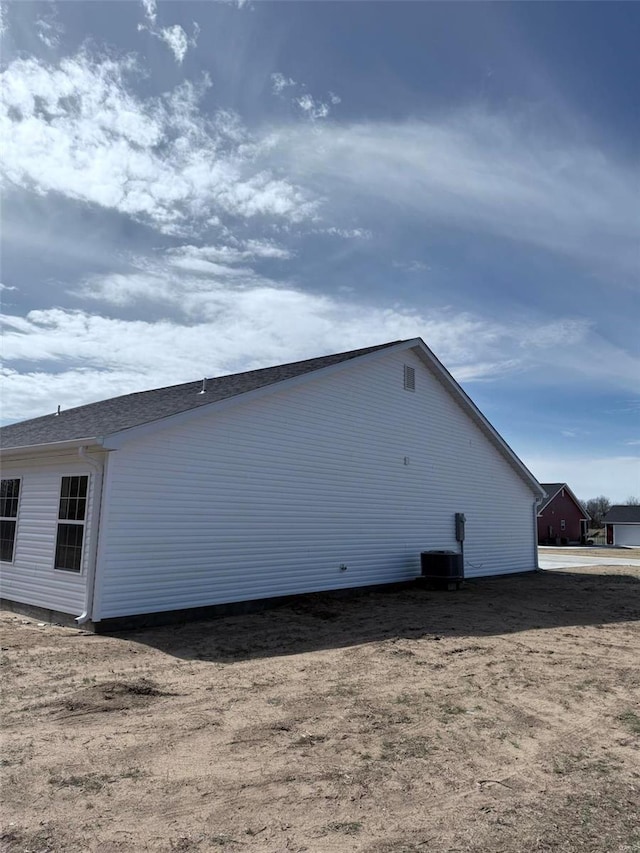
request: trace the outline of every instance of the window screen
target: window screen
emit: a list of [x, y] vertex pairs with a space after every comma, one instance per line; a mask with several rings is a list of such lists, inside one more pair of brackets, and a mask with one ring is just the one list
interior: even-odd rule
[[54, 568], [61, 570], [80, 572], [82, 567], [82, 552], [84, 537], [88, 483], [88, 476], [66, 476], [62, 478], [60, 496]]
[[12, 562], [14, 557], [16, 529], [20, 488], [20, 478], [2, 479], [0, 487], [0, 561]]

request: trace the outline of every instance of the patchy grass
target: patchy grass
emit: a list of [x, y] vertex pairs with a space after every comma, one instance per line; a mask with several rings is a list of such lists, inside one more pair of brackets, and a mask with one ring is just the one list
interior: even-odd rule
[[333, 822], [328, 824], [325, 828], [325, 832], [336, 832], [348, 835], [354, 835], [358, 833], [362, 830], [362, 823], [355, 821], [349, 821], [345, 822]]
[[114, 778], [105, 774], [87, 773], [87, 774], [64, 776], [53, 775], [49, 777], [49, 784], [57, 788], [63, 788], [70, 787], [80, 789], [85, 792], [95, 792], [100, 791], [108, 784], [114, 781]]
[[624, 724], [633, 734], [640, 734], [640, 714], [630, 709], [628, 709], [618, 716], [618, 720]]

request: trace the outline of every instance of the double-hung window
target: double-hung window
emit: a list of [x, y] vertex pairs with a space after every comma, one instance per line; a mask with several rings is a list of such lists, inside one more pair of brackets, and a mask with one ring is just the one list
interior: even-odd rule
[[13, 562], [15, 547], [16, 529], [20, 488], [20, 478], [2, 479], [0, 487], [0, 560], [6, 562]]
[[88, 485], [88, 476], [62, 476], [58, 518], [56, 548], [55, 553], [55, 569], [76, 572], [81, 572]]

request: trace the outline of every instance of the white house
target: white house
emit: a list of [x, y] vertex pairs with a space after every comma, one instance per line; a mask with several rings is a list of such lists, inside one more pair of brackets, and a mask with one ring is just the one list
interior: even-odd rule
[[606, 526], [606, 541], [608, 545], [621, 546], [633, 546], [640, 547], [640, 506], [632, 505], [614, 505], [607, 512], [603, 520]]
[[457, 549], [454, 513], [466, 513], [465, 572], [468, 577], [529, 571], [537, 567], [536, 502], [545, 494], [539, 484], [420, 338], [123, 396], [10, 425], [2, 429], [1, 595], [12, 606], [37, 608], [69, 615], [100, 630], [120, 624], [123, 618], [311, 592], [412, 580], [420, 573], [420, 552], [433, 549]]

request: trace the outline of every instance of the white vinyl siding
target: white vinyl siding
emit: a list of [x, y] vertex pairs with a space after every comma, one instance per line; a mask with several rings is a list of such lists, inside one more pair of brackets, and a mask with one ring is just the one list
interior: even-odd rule
[[86, 554], [83, 555], [81, 572], [55, 571], [54, 564], [62, 476], [89, 475], [87, 518], [90, 519], [93, 502], [93, 480], [86, 464], [79, 460], [77, 454], [70, 453], [10, 462], [3, 463], [3, 477], [21, 477], [20, 503], [13, 564], [2, 563], [0, 571], [0, 594], [2, 598], [78, 616], [83, 610], [85, 592]]
[[[111, 454], [105, 492], [94, 619], [338, 588], [407, 580], [419, 575], [419, 552], [430, 549], [456, 549], [454, 512], [466, 513], [465, 565], [467, 577], [534, 569], [533, 491], [412, 352], [403, 351], [352, 366], [217, 412], [203, 412], [187, 422], [133, 440]], [[416, 369], [415, 393], [406, 393], [403, 380], [405, 364]]]

